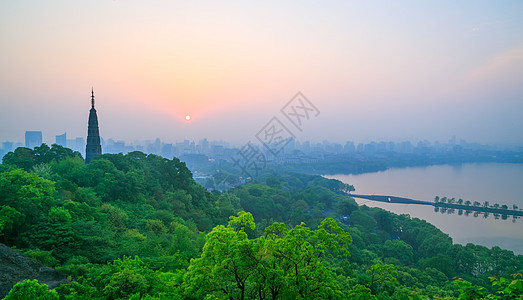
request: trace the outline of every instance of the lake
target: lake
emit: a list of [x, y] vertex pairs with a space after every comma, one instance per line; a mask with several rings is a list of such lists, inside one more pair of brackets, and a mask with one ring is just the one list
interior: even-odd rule
[[[357, 194], [368, 194], [387, 195], [410, 198], [418, 200], [433, 201], [435, 196], [446, 197], [480, 202], [489, 201], [490, 205], [497, 203], [501, 205], [505, 204], [512, 208], [513, 203], [523, 209], [523, 164], [480, 163], [456, 165], [439, 165], [422, 167], [394, 168], [379, 172], [354, 175], [339, 174], [335, 175], [327, 175], [323, 177], [336, 179], [354, 186]], [[360, 205], [364, 204], [371, 207], [379, 207], [398, 214], [407, 214], [411, 216], [426, 220], [451, 236], [454, 242], [462, 244], [473, 243], [489, 247], [496, 246], [513, 251], [519, 254], [523, 254], [523, 219], [513, 220], [511, 216], [508, 220], [496, 219], [491, 215], [485, 219], [482, 214], [477, 217], [454, 214], [448, 214], [436, 213], [433, 206], [381, 203], [363, 199], [355, 199]]]

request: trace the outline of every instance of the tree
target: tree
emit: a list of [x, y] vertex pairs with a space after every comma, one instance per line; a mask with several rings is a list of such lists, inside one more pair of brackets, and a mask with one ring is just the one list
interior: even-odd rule
[[392, 295], [392, 287], [397, 284], [397, 278], [396, 280], [397, 273], [394, 268], [394, 265], [390, 264], [376, 264], [372, 265], [370, 270], [367, 270], [367, 274], [371, 277], [370, 282], [368, 287], [369, 287], [373, 293], [373, 294], [377, 294], [383, 291], [387, 292]]
[[457, 274], [454, 268], [454, 264], [448, 256], [443, 254], [438, 254], [430, 258], [420, 259], [418, 263], [420, 267], [426, 269], [430, 267], [435, 269], [445, 274], [449, 278], [451, 278]]
[[386, 232], [391, 233], [393, 229], [393, 223], [392, 214], [389, 212], [382, 209], [381, 209], [373, 216], [376, 221], [378, 228]]
[[355, 189], [353, 185], [348, 184], [344, 184], [343, 187], [343, 191], [347, 193], [349, 193], [353, 191], [355, 191]]
[[11, 164], [28, 171], [37, 165], [49, 163], [53, 161], [58, 162], [66, 158], [81, 157], [80, 153], [56, 144], [54, 144], [50, 147], [44, 143], [44, 144], [36, 147], [32, 150], [28, 148], [21, 147], [17, 148], [14, 152], [10, 152], [3, 157], [3, 164]]
[[351, 215], [350, 221], [351, 225], [358, 227], [360, 227], [366, 231], [368, 232], [373, 231], [376, 225], [376, 220], [367, 214], [364, 213], [360, 210], [356, 211], [354, 211]]
[[402, 241], [398, 240], [387, 240], [384, 245], [383, 250], [384, 257], [392, 257], [396, 258], [401, 262], [405, 264], [412, 262], [413, 256], [413, 251], [412, 246]]
[[378, 298], [374, 295], [372, 295], [371, 290], [368, 288], [360, 284], [356, 284], [348, 293], [347, 295], [347, 299], [368, 300], [377, 300]]
[[147, 267], [141, 259], [137, 257], [131, 258], [125, 257], [122, 259], [117, 259], [103, 268], [94, 271], [95, 275], [89, 276], [78, 281], [59, 286], [60, 294], [65, 294], [65, 299], [155, 299], [160, 296], [161, 299], [180, 299], [179, 295], [179, 290], [174, 286], [172, 281], [174, 273], [166, 273], [156, 272]]
[[27, 300], [31, 299], [40, 300], [58, 300], [59, 297], [55, 290], [49, 291], [48, 286], [44, 284], [39, 284], [37, 280], [34, 280], [25, 280], [13, 286], [8, 295], [3, 300]]
[[460, 294], [458, 299], [484, 299], [486, 293], [485, 288], [481, 287], [474, 286], [473, 284], [467, 281], [460, 278], [459, 278], [454, 281], [454, 282], [459, 288]]
[[488, 278], [492, 281], [492, 286], [497, 286], [498, 288], [497, 294], [500, 294], [503, 299], [521, 299], [523, 292], [523, 275], [520, 273], [511, 275], [514, 276], [512, 280], [502, 277], [498, 279], [497, 277], [493, 276]]
[[30, 224], [43, 215], [46, 215], [51, 206], [54, 204], [54, 192], [55, 194], [54, 182], [44, 179], [33, 173], [29, 173], [20, 169], [6, 172], [0, 174], [0, 205], [7, 205], [26, 216], [26, 223]]
[[476, 286], [470, 282], [458, 277], [454, 282], [459, 288], [460, 294], [458, 299], [520, 299], [523, 294], [523, 277], [520, 273], [512, 275], [513, 280], [502, 277], [498, 279], [496, 276], [488, 277], [492, 283], [492, 286], [497, 287], [495, 294], [488, 293], [484, 287]]
[[227, 227], [220, 225], [214, 228], [207, 236], [207, 241], [202, 251], [201, 257], [192, 260], [185, 278], [185, 285], [186, 293], [189, 298], [202, 299], [209, 294], [224, 294], [232, 299], [245, 299], [250, 284], [247, 280], [253, 275], [256, 268], [256, 260], [254, 259], [255, 245], [253, 241], [249, 240], [245, 231], [246, 227], [254, 230], [255, 226], [253, 217], [250, 213], [240, 212], [237, 217], [232, 217]]
[[266, 184], [271, 187], [275, 188], [279, 188], [280, 186], [280, 181], [276, 178], [272, 177], [268, 177], [266, 180]]
[[299, 225], [283, 234], [282, 238], [275, 240], [277, 247], [274, 256], [282, 267], [290, 267], [288, 272], [285, 271], [284, 282], [291, 283], [283, 293], [287, 297], [296, 299], [307, 298], [318, 298], [339, 297], [339, 290], [334, 275], [325, 259], [337, 255], [348, 255], [348, 245], [352, 242], [352, 238], [338, 226], [333, 219], [327, 218], [320, 223], [317, 230], [313, 231], [303, 224]]
[[433, 234], [425, 238], [420, 245], [418, 249], [419, 255], [423, 257], [432, 257], [437, 255], [441, 253], [445, 253], [448, 249], [452, 247], [452, 239], [448, 235], [441, 233], [437, 234]]
[[319, 225], [317, 230], [312, 230], [302, 224], [288, 230], [283, 223], [276, 223], [266, 228], [265, 235], [256, 239], [249, 239], [244, 230], [256, 228], [251, 213], [240, 212], [237, 217], [232, 217], [227, 227], [221, 225], [216, 227], [208, 235], [201, 257], [192, 260], [184, 281], [184, 286], [187, 297], [201, 299], [207, 295], [222, 296], [232, 299], [263, 299], [267, 297], [274, 299], [337, 298], [343, 296], [326, 259], [338, 255], [347, 255], [351, 237], [339, 227], [333, 219], [326, 219]]
[[6, 205], [7, 206], [1, 206], [0, 213], [0, 236], [4, 236], [4, 243], [5, 241], [5, 236], [11, 235], [15, 229], [22, 225], [26, 216], [19, 212], [15, 209], [11, 207]]
[[3, 164], [7, 164], [14, 165], [27, 171], [29, 171], [34, 165], [34, 157], [33, 150], [23, 147], [18, 147], [14, 152], [10, 152], [5, 155], [2, 160]]
[[344, 215], [347, 216], [351, 214], [354, 211], [358, 209], [358, 205], [353, 198], [345, 197], [339, 200], [337, 205], [336, 210], [340, 215]]

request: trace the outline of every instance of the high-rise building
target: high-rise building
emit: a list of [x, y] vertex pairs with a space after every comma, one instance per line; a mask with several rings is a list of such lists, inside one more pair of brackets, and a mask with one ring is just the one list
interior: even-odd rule
[[26, 131], [25, 134], [25, 147], [28, 148], [32, 149], [33, 148], [41, 145], [42, 143], [42, 132], [40, 131]]
[[87, 142], [86, 147], [86, 157], [85, 161], [88, 163], [94, 158], [101, 155], [101, 148], [99, 131], [97, 115], [96, 110], [94, 107], [94, 91], [92, 88], [91, 103], [92, 107], [91, 107], [89, 115], [88, 128]]
[[75, 151], [83, 152], [83, 151], [86, 147], [86, 143], [84, 138], [82, 137], [76, 137], [74, 141], [75, 141], [75, 145], [77, 150]]
[[2, 150], [6, 153], [10, 152], [14, 150], [14, 146], [13, 148], [14, 143], [12, 142], [6, 141], [2, 143]]
[[56, 144], [61, 146], [66, 147], [67, 145], [66, 133], [61, 134], [63, 135], [57, 135], [55, 136], [56, 140]]

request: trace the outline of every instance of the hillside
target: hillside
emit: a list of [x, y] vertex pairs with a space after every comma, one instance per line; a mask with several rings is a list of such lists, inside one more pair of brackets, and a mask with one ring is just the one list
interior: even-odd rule
[[[318, 176], [280, 172], [262, 175], [254, 181], [224, 193], [207, 191], [193, 180], [191, 172], [176, 158], [171, 160], [138, 152], [101, 156], [86, 165], [78, 153], [56, 145], [50, 147], [43, 145], [34, 149], [19, 148], [5, 156], [0, 167], [0, 241], [47, 265], [76, 278], [77, 282], [62, 285], [57, 290], [63, 299], [126, 299], [130, 297], [153, 299], [199, 299], [207, 295], [237, 299], [340, 298], [355, 296], [385, 299], [405, 299], [414, 295], [420, 299], [436, 297], [457, 297], [475, 289], [484, 294], [496, 293], [489, 276], [508, 278], [523, 270], [523, 257], [497, 247], [490, 249], [482, 246], [454, 244], [449, 236], [425, 221], [364, 206], [358, 206], [354, 200], [336, 192], [351, 190], [351, 186]], [[317, 282], [327, 283], [314, 289]]]
[[16, 251], [0, 243], [0, 298], [5, 297], [13, 286], [17, 283], [27, 279], [37, 279], [39, 283], [46, 284], [53, 289], [63, 284], [70, 283], [65, 273], [55, 270], [27, 257]]

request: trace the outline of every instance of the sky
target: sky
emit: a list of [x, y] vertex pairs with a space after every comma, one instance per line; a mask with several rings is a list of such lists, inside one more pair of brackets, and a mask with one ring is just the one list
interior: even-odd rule
[[[424, 140], [445, 142], [455, 135], [458, 139], [487, 144], [523, 144], [523, 1], [137, 1], [12, 1], [0, 0], [0, 141], [23, 142], [25, 130], [42, 130], [44, 142], [53, 143], [56, 135], [66, 132], [68, 139], [86, 137], [91, 91], [94, 87], [101, 137], [130, 142], [158, 138], [166, 142], [202, 139], [225, 140], [238, 144], [256, 140], [256, 134], [275, 116], [299, 140], [346, 142]], [[304, 121], [299, 131], [280, 111], [299, 91], [318, 110]]]

